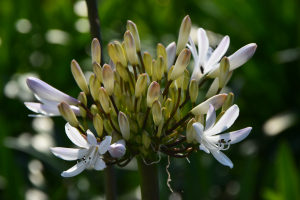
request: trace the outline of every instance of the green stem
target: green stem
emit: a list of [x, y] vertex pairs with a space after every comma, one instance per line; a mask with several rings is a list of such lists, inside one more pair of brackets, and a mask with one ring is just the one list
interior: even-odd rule
[[[140, 156], [137, 157], [137, 158], [139, 174], [140, 176], [140, 180], [141, 192], [142, 200], [159, 200], [159, 185], [158, 174], [157, 163], [149, 165], [146, 165], [144, 162], [143, 158]], [[154, 161], [150, 159], [146, 159], [146, 163], [150, 163]]]

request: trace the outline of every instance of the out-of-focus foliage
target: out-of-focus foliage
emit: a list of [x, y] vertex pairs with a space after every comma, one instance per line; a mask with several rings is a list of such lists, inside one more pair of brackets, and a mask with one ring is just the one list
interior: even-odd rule
[[[180, 23], [185, 15], [190, 15], [193, 25], [223, 35], [230, 35], [231, 41], [227, 56], [246, 44], [254, 42], [258, 45], [257, 51], [252, 59], [243, 66], [235, 71], [227, 89], [235, 93], [235, 102], [241, 109], [240, 116], [232, 128], [236, 130], [249, 126], [254, 128], [246, 140], [230, 148], [226, 153], [232, 160], [235, 166], [232, 170], [218, 163], [212, 156], [200, 151], [189, 158], [190, 163], [186, 160], [171, 159], [170, 172], [172, 189], [184, 199], [299, 199], [299, 161], [300, 151], [299, 116], [300, 95], [299, 91], [300, 21], [298, 9], [300, 4], [297, 0], [274, 1], [244, 0], [211, 1], [195, 0], [184, 1], [176, 0], [134, 0], [130, 1], [116, 0], [98, 1], [105, 60], [108, 63], [107, 44], [114, 40], [122, 41], [128, 19], [136, 23], [139, 30], [143, 52], [147, 51], [154, 56], [157, 43], [165, 45], [177, 40]], [[91, 42], [84, 1], [32, 0], [1, 0], [0, 5], [0, 101], [2, 106], [0, 113], [0, 199], [102, 199], [104, 193], [103, 172], [87, 171], [74, 178], [64, 179], [59, 174], [74, 164], [57, 159], [49, 151], [49, 146], [61, 146], [72, 147], [64, 132], [65, 121], [61, 118], [29, 118], [30, 111], [25, 108], [23, 101], [33, 101], [33, 95], [28, 90], [25, 83], [26, 76], [37, 76], [46, 82], [76, 98], [80, 91], [70, 72], [70, 61], [75, 58], [85, 71], [91, 71], [90, 44]], [[117, 169], [117, 186], [120, 199], [139, 199], [139, 180], [135, 164], [129, 169]], [[165, 199], [173, 197], [167, 185], [167, 158], [163, 157], [159, 165], [161, 198]], [[205, 96], [204, 92], [200, 90], [199, 95]], [[282, 141], [286, 141], [285, 145], [280, 145]]]

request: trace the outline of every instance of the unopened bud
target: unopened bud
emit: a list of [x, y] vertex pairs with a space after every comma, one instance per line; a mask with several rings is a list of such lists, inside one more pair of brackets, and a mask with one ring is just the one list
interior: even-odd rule
[[119, 124], [121, 133], [122, 133], [123, 138], [127, 141], [129, 140], [130, 136], [130, 127], [129, 122], [126, 115], [122, 112], [120, 110], [118, 117]]
[[90, 89], [91, 93], [92, 96], [95, 101], [99, 100], [99, 98], [98, 91], [101, 85], [100, 81], [98, 80], [94, 74], [92, 74], [89, 80]]
[[191, 51], [187, 49], [183, 49], [179, 55], [177, 60], [176, 61], [174, 68], [170, 76], [170, 80], [174, 81], [175, 80], [183, 73], [187, 66], [190, 60], [191, 55]]
[[92, 58], [92, 63], [96, 62], [96, 63], [100, 64], [101, 60], [101, 48], [99, 40], [96, 38], [94, 38], [92, 42], [91, 48]]
[[173, 109], [173, 103], [172, 99], [168, 98], [165, 103], [166, 113], [167, 119], [169, 117]]
[[106, 64], [103, 66], [102, 73], [102, 77], [104, 86], [108, 95], [111, 96], [113, 94], [114, 86], [114, 77], [113, 72], [110, 66]]
[[79, 128], [79, 124], [75, 114], [74, 113], [70, 106], [65, 102], [63, 101], [57, 106], [60, 113], [66, 121], [70, 123], [70, 125], [77, 128], [78, 126]]
[[114, 80], [118, 82], [120, 82], [121, 78], [119, 74], [115, 68], [113, 71], [114, 76]]
[[192, 79], [190, 83], [189, 89], [189, 93], [191, 98], [191, 102], [194, 103], [195, 103], [198, 95], [198, 82], [194, 79]]
[[108, 150], [111, 156], [115, 158], [120, 158], [124, 156], [126, 152], [125, 144], [125, 140], [122, 139], [116, 142], [111, 145], [110, 146]]
[[165, 48], [162, 44], [159, 43], [157, 46], [157, 56], [162, 56], [164, 61], [163, 67], [164, 69], [164, 73], [167, 73], [168, 67], [167, 68], [168, 64], [168, 56], [167, 52]]
[[88, 95], [89, 94], [90, 94], [88, 86], [84, 75], [79, 65], [76, 61], [77, 60], [72, 60], [71, 63], [71, 69], [73, 76], [79, 87], [82, 91]]
[[129, 30], [132, 34], [133, 35], [136, 47], [136, 51], [139, 52], [141, 48], [140, 40], [139, 35], [136, 24], [129, 20], [127, 22], [127, 30]]
[[163, 93], [160, 93], [158, 99], [162, 107], [164, 106], [164, 101], [165, 103], [163, 95], [161, 94]]
[[135, 133], [137, 134], [138, 132], [138, 125], [135, 121], [131, 120], [130, 121], [130, 130]]
[[183, 20], [180, 27], [179, 35], [177, 44], [176, 55], [180, 55], [179, 54], [186, 45], [188, 41], [191, 29], [191, 21], [189, 16], [187, 15]]
[[157, 65], [157, 61], [153, 59], [152, 62], [152, 73], [153, 71], [152, 76], [152, 81], [157, 81], [158, 80], [157, 77], [157, 72], [158, 68]]
[[143, 60], [145, 67], [145, 69], [147, 73], [151, 78], [152, 76], [152, 59], [150, 54], [146, 52], [145, 52], [143, 56]]
[[108, 52], [108, 53], [112, 61], [116, 64], [119, 60], [116, 54], [115, 55], [114, 45], [111, 43], [108, 44], [108, 50], [107, 48]]
[[222, 107], [222, 111], [226, 111], [233, 105], [234, 99], [234, 94], [233, 93], [229, 93], [227, 96], [226, 100]]
[[179, 108], [178, 108], [174, 116], [174, 117], [176, 121], [180, 121], [181, 117], [181, 113]]
[[128, 82], [129, 81], [129, 77], [127, 72], [125, 68], [124, 68], [120, 62], [117, 62], [116, 65], [116, 69], [118, 73], [122, 78], [125, 82]]
[[111, 135], [113, 131], [113, 129], [110, 124], [110, 123], [106, 118], [104, 121], [104, 128], [106, 131], [106, 133], [107, 131], [109, 135]]
[[156, 126], [158, 126], [160, 123], [162, 119], [162, 114], [161, 105], [159, 101], [157, 100], [153, 102], [152, 106], [151, 110], [152, 109], [153, 120]]
[[226, 99], [227, 95], [228, 94], [218, 94], [220, 95], [216, 95], [205, 101], [194, 108], [190, 111], [192, 114], [197, 115], [207, 114], [208, 108], [209, 108], [209, 104], [212, 104], [214, 106], [215, 110], [219, 109], [224, 103]]
[[99, 137], [102, 137], [103, 129], [103, 121], [99, 114], [95, 114], [93, 118], [93, 124], [96, 131]]
[[186, 69], [184, 72], [183, 83], [182, 87], [184, 91], [186, 91], [188, 87], [190, 80], [190, 78], [188, 70]]
[[138, 65], [138, 61], [136, 53], [136, 49], [135, 42], [133, 36], [130, 31], [126, 31], [124, 37], [125, 47], [127, 54], [129, 62], [133, 65]]
[[175, 42], [173, 42], [169, 44], [166, 48], [168, 59], [167, 65], [167, 69], [168, 71], [173, 64], [176, 56], [176, 46]]
[[203, 126], [204, 124], [204, 115], [195, 115], [195, 119], [197, 123], [198, 122], [202, 124]]
[[184, 74], [182, 73], [176, 80], [176, 84], [178, 88], [182, 88], [183, 80], [183, 78]]
[[216, 118], [215, 123], [217, 123], [225, 113], [225, 111], [222, 111]]
[[105, 111], [106, 114], [110, 113], [109, 112], [110, 104], [110, 100], [108, 95], [105, 89], [106, 88], [101, 87], [99, 90], [99, 99], [104, 111]]
[[139, 113], [137, 119], [139, 127], [140, 128], [142, 128], [145, 116], [145, 114], [141, 113]]
[[142, 136], [142, 142], [146, 149], [148, 149], [149, 148], [151, 143], [151, 139], [148, 133], [144, 130]]
[[93, 104], [90, 109], [92, 114], [94, 115], [98, 113], [99, 113], [99, 111], [96, 105], [94, 104]]
[[128, 62], [128, 58], [125, 46], [125, 42], [123, 40], [122, 45], [122, 47], [125, 54], [126, 62], [127, 64]]
[[162, 79], [164, 72], [164, 60], [162, 56], [158, 56], [157, 62], [156, 65], [157, 63], [156, 70], [156, 74], [157, 80], [161, 81], [160, 80]]
[[221, 89], [225, 86], [229, 71], [230, 67], [230, 65], [229, 61], [227, 57], [225, 57], [221, 60], [219, 70], [219, 89]]
[[115, 54], [122, 65], [122, 66], [127, 67], [127, 64], [125, 52], [123, 49], [122, 45], [117, 41], [115, 41], [114, 44], [114, 48]]
[[192, 143], [195, 138], [196, 134], [196, 130], [194, 129], [193, 124], [196, 123], [196, 120], [193, 118], [188, 122], [186, 132], [186, 137], [187, 141], [189, 144]]
[[147, 85], [147, 74], [142, 74], [140, 75], [139, 75], [136, 83], [135, 90], [135, 97], [138, 98], [146, 87]]
[[119, 82], [115, 81], [114, 86], [114, 92], [115, 96], [119, 99], [121, 99], [122, 94], [121, 90], [121, 86], [120, 86]]
[[150, 85], [148, 89], [147, 98], [147, 106], [150, 108], [152, 105], [154, 101], [158, 99], [160, 93], [161, 93], [160, 89], [160, 85], [157, 82], [153, 81]]
[[93, 70], [96, 75], [96, 76], [100, 82], [104, 82], [102, 80], [102, 69], [100, 65], [98, 63], [94, 62], [93, 65]]
[[121, 140], [122, 138], [117, 132], [113, 131], [111, 133], [112, 140], [111, 143], [113, 144]]
[[133, 112], [134, 110], [134, 102], [132, 98], [132, 96], [125, 94], [124, 97], [126, 107], [128, 110], [129, 111]]
[[162, 133], [162, 131], [164, 124], [164, 119], [163, 117], [158, 127], [158, 129], [156, 137], [160, 137]]
[[[86, 107], [87, 105], [87, 100], [86, 96], [84, 92], [80, 92], [78, 96], [78, 100], [82, 102]], [[82, 117], [85, 118], [86, 116], [86, 110], [80, 106], [79, 105], [79, 110]]]

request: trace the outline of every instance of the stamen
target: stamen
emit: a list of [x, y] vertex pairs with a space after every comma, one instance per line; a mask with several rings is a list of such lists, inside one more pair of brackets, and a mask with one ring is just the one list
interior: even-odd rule
[[224, 150], [228, 150], [230, 146], [230, 143], [228, 143], [228, 145], [226, 149], [221, 149]]
[[204, 73], [204, 69], [203, 66], [200, 66], [201, 73], [203, 74]]

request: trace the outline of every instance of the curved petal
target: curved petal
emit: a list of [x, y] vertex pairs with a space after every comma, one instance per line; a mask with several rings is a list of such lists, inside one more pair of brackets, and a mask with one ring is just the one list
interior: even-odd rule
[[237, 105], [233, 105], [228, 109], [217, 123], [209, 130], [205, 132], [205, 135], [208, 136], [215, 135], [221, 132], [226, 130], [231, 127], [234, 122], [237, 118], [239, 114], [239, 109]]
[[193, 124], [194, 130], [195, 128], [197, 135], [196, 133], [195, 140], [200, 143], [201, 143], [201, 141], [203, 134], [203, 130], [204, 128], [202, 124], [198, 122], [197, 122]]
[[206, 148], [202, 143], [199, 147], [199, 149], [204, 151], [205, 152], [209, 154], [210, 152], [208, 148]]
[[205, 130], [209, 130], [214, 124], [216, 119], [216, 113], [214, 108], [212, 104], [209, 104], [209, 107], [208, 112], [206, 118], [206, 123]]
[[237, 131], [227, 133], [213, 136], [207, 136], [206, 138], [212, 142], [218, 144], [219, 141], [223, 139], [226, 142], [230, 142], [230, 144], [234, 144], [239, 142], [244, 139], [248, 136], [252, 129], [252, 127], [248, 127]]
[[76, 145], [83, 148], [89, 148], [90, 146], [87, 141], [83, 138], [77, 129], [73, 127], [68, 123], [65, 126], [65, 130], [67, 135], [72, 142]]
[[112, 157], [116, 158], [120, 158], [124, 156], [126, 152], [126, 149], [124, 145], [122, 144], [118, 144], [117, 143], [110, 145], [110, 146], [108, 150]]
[[87, 130], [87, 139], [89, 143], [89, 144], [93, 145], [97, 145], [97, 140], [94, 135], [90, 130]]
[[98, 150], [100, 154], [105, 154], [107, 151], [109, 149], [112, 138], [111, 136], [107, 136], [106, 135], [105, 140], [102, 141], [99, 146]]
[[175, 42], [173, 42], [169, 44], [166, 48], [167, 55], [168, 59], [168, 71], [174, 63], [175, 58], [176, 54], [176, 46]]
[[24, 103], [27, 108], [32, 111], [36, 113], [37, 113], [48, 116], [59, 116], [61, 115], [57, 107], [55, 106], [44, 105], [40, 103], [26, 102]]
[[197, 32], [198, 44], [199, 61], [200, 64], [202, 65], [205, 61], [207, 53], [209, 46], [209, 42], [206, 32], [203, 28], [199, 28]]
[[98, 156], [98, 157], [94, 165], [95, 170], [101, 170], [107, 167], [104, 161]]
[[214, 51], [208, 60], [205, 64], [204, 70], [205, 68], [204, 74], [208, 73], [212, 69], [213, 65], [217, 63], [223, 56], [226, 52], [229, 46], [230, 41], [229, 36], [225, 36], [222, 40], [219, 45]]
[[117, 140], [116, 144], [122, 144], [125, 148], [126, 143], [124, 139], [122, 139], [118, 141]]
[[255, 43], [251, 43], [251, 44], [246, 45], [235, 52], [235, 53], [228, 57], [230, 64], [230, 71], [231, 71], [239, 67], [248, 61], [254, 54], [257, 48], [257, 45]]
[[45, 99], [41, 97], [36, 94], [34, 94], [34, 95], [38, 101], [39, 101], [45, 105], [49, 105], [50, 106], [51, 105], [57, 107], [57, 105], [60, 103], [52, 101]]
[[56, 156], [64, 160], [69, 160], [67, 161], [75, 160], [83, 158], [83, 157], [88, 155], [90, 151], [90, 149], [80, 149], [66, 148], [56, 147], [54, 148], [50, 148], [51, 152]]
[[209, 108], [209, 104], [212, 104], [214, 106], [215, 110], [219, 109], [224, 103], [227, 97], [227, 94], [218, 94], [220, 95], [216, 95], [208, 99], [204, 102], [198, 105], [190, 111], [192, 114], [197, 115], [207, 114]]
[[61, 176], [66, 177], [72, 177], [77, 175], [82, 172], [85, 168], [85, 165], [84, 164], [80, 162], [80, 163], [77, 164], [68, 170], [63, 172], [62, 172]]
[[223, 153], [221, 151], [215, 150], [211, 150], [211, 152], [216, 159], [222, 164], [226, 166], [230, 166], [228, 167], [233, 168], [233, 164], [231, 160]]

